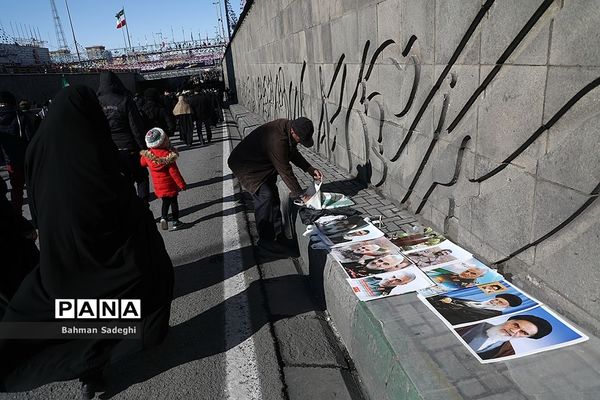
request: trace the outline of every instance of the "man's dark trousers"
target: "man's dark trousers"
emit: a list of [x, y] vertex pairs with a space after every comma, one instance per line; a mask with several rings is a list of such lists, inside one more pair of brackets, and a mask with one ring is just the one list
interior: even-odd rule
[[282, 230], [283, 223], [280, 208], [280, 200], [278, 190], [276, 183], [278, 174], [274, 174], [266, 180], [252, 196], [254, 206], [255, 218], [259, 239], [263, 241], [274, 241]]
[[212, 134], [210, 126], [210, 123], [207, 118], [202, 120], [197, 120], [196, 123], [196, 127], [198, 136], [200, 140], [201, 144], [205, 144], [205, 143], [202, 132], [202, 125], [204, 125], [206, 132], [206, 142], [209, 143], [212, 141]]

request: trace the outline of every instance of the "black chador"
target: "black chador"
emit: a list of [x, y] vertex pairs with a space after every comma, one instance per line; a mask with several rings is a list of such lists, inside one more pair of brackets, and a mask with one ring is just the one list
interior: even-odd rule
[[97, 339], [59, 340], [0, 340], [0, 391], [19, 391], [31, 389], [50, 382], [77, 378], [131, 353], [160, 343], [166, 335], [173, 292], [173, 267], [149, 210], [136, 195], [130, 183], [120, 174], [117, 149], [112, 141], [108, 124], [94, 91], [82, 86], [72, 86], [59, 93], [28, 149], [26, 157], [26, 174], [32, 215], [39, 230], [40, 250], [40, 264], [26, 277], [9, 304], [3, 322], [33, 322], [54, 321], [54, 299], [141, 299], [142, 316], [141, 325], [142, 339], [112, 340]]

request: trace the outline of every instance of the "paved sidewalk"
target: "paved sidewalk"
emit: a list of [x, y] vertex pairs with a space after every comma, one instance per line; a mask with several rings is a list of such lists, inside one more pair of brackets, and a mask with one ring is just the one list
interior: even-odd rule
[[[301, 274], [294, 260], [288, 258], [273, 260], [255, 252], [264, 290], [265, 306], [271, 316], [271, 327], [277, 351], [287, 398], [291, 400], [323, 400], [327, 399], [362, 400], [363, 396], [359, 387], [357, 376], [351, 363], [345, 355], [341, 344], [329, 326], [326, 313], [322, 310], [310, 290], [308, 278]], [[247, 192], [243, 197], [246, 210], [247, 223], [254, 242], [258, 239], [254, 218], [252, 201]], [[231, 119], [231, 113], [225, 113], [229, 128], [229, 136], [236, 142], [236, 138], [242, 136]]]
[[[594, 400], [600, 399], [600, 340], [587, 332], [591, 340], [578, 345], [493, 364], [480, 364], [437, 317], [413, 293], [367, 302], [359, 302], [346, 281], [347, 277], [338, 264], [325, 250], [312, 250], [308, 238], [300, 236], [306, 227], [298, 220], [292, 222], [303, 256], [302, 270], [318, 293], [358, 372], [368, 397], [373, 399], [468, 400]], [[389, 235], [402, 231], [409, 231], [420, 224], [409, 211], [400, 208], [372, 188], [367, 187], [311, 151], [303, 150], [304, 157], [326, 175], [323, 190], [348, 194], [356, 203], [356, 208], [366, 216], [384, 215], [382, 230]], [[231, 106], [232, 112], [242, 131], [248, 133], [264, 120], [241, 106]], [[304, 187], [311, 184], [311, 178], [297, 170], [297, 175]]]

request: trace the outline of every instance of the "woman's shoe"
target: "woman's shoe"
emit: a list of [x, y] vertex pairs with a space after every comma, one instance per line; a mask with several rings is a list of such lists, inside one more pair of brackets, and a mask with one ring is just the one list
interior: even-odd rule
[[173, 223], [172, 228], [171, 226], [171, 231], [175, 231], [182, 228], [183, 227], [183, 223], [178, 220], [175, 220]]
[[162, 230], [168, 230], [168, 223], [166, 219], [162, 218], [161, 218], [160, 222], [160, 226]]
[[87, 374], [79, 379], [81, 383], [81, 398], [85, 400], [90, 400], [96, 398], [96, 393], [105, 391], [105, 382], [103, 379], [102, 372], [94, 371]]

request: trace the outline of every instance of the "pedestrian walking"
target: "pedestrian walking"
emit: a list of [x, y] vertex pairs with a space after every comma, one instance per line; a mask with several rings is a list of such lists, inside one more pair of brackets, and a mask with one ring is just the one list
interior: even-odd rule
[[177, 124], [179, 129], [180, 138], [182, 142], [186, 143], [188, 147], [192, 145], [193, 141], [193, 118], [192, 111], [190, 106], [186, 100], [184, 95], [179, 95], [177, 103], [173, 109], [173, 113], [176, 119]]
[[15, 96], [9, 92], [4, 91], [0, 93], [0, 165], [6, 165], [9, 175], [9, 180], [11, 187], [11, 203], [18, 216], [22, 215], [23, 198], [23, 194], [25, 183], [24, 166], [25, 154], [29, 141], [32, 139], [34, 131], [32, 126], [29, 121], [18, 108]]
[[140, 162], [143, 167], [149, 167], [156, 196], [162, 199], [162, 204], [160, 225], [163, 230], [168, 230], [168, 215], [169, 209], [171, 209], [173, 220], [173, 224], [170, 230], [177, 230], [181, 228], [182, 224], [179, 219], [178, 192], [186, 189], [186, 184], [177, 166], [176, 161], [178, 157], [178, 153], [171, 147], [169, 139], [165, 132], [160, 128], [156, 127], [148, 131], [145, 138], [148, 150], [141, 151], [141, 157]]
[[98, 91], [98, 98], [109, 124], [112, 139], [118, 149], [120, 169], [132, 184], [137, 184], [137, 195], [147, 203], [149, 199], [149, 181], [147, 171], [139, 165], [139, 151], [145, 148], [144, 134], [146, 130], [141, 116], [133, 100], [117, 75], [111, 71], [105, 71], [100, 74], [100, 83]]
[[160, 97], [160, 92], [154, 88], [149, 88], [144, 93], [144, 97], [145, 101], [142, 110], [142, 114], [144, 118], [145, 122], [146, 131], [154, 127], [160, 127], [169, 137], [172, 136], [175, 130], [175, 122], [171, 111], [173, 108], [166, 109]]
[[41, 252], [39, 264], [25, 279], [10, 302], [2, 322], [55, 322], [55, 299], [140, 299], [141, 319], [136, 320], [141, 332], [141, 338], [114, 339], [93, 338], [61, 339], [0, 339], [0, 392], [26, 391], [51, 382], [81, 378], [83, 398], [92, 398], [100, 388], [102, 373], [110, 364], [140, 350], [158, 345], [166, 337], [173, 294], [173, 267], [150, 211], [131, 189], [130, 183], [119, 170], [119, 155], [110, 137], [110, 128], [96, 95], [86, 86], [72, 85], [58, 94], [49, 113], [27, 151], [26, 162], [27, 180], [34, 223], [38, 228]]
[[297, 145], [301, 144], [306, 147], [310, 147], [314, 144], [312, 136], [314, 129], [312, 121], [304, 116], [294, 120], [278, 119], [262, 125], [254, 130], [241, 141], [232, 151], [228, 160], [229, 167], [245, 189], [252, 194], [256, 223], [259, 236], [259, 245], [269, 251], [282, 253], [286, 251], [282, 243], [285, 242], [282, 232], [282, 217], [280, 209], [280, 200], [276, 183], [278, 174], [290, 191], [291, 198], [300, 198], [306, 202], [308, 199], [293, 172], [290, 162], [319, 180], [323, 177], [321, 171], [313, 167], [298, 151]]
[[203, 125], [206, 132], [206, 143], [211, 143], [212, 138], [211, 121], [213, 113], [211, 100], [207, 95], [200, 93], [191, 97], [189, 103], [192, 108], [196, 125], [196, 130], [201, 144], [204, 145], [205, 141], [202, 132], [202, 127]]

